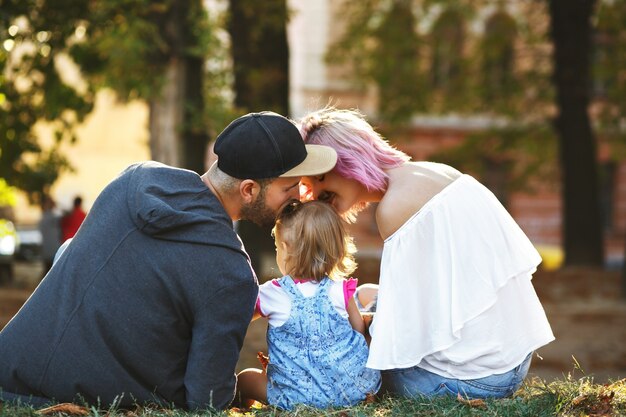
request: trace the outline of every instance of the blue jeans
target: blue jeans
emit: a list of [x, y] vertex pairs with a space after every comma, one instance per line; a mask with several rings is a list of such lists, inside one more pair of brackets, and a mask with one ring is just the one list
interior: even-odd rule
[[467, 380], [450, 379], [425, 370], [416, 366], [410, 368], [386, 370], [382, 372], [382, 384], [381, 393], [408, 397], [423, 396], [435, 396], [450, 395], [455, 397], [459, 394], [465, 398], [503, 398], [513, 395], [521, 385], [528, 372], [532, 357], [532, 353], [526, 357], [522, 363], [510, 371], [502, 374], [493, 375], [482, 378]]

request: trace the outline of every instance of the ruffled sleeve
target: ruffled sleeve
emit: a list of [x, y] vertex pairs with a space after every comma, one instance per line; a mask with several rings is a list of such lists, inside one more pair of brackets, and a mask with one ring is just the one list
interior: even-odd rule
[[259, 313], [263, 317], [269, 317], [279, 308], [276, 306], [284, 302], [285, 296], [282, 291], [278, 279], [272, 279], [259, 286], [259, 292], [254, 310]]
[[258, 313], [260, 316], [265, 317], [267, 317], [266, 316], [261, 309], [260, 303], [260, 299], [258, 296], [255, 305], [255, 313]]

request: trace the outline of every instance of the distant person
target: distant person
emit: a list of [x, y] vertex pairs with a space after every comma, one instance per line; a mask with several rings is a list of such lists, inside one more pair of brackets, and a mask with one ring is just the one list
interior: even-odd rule
[[355, 279], [344, 279], [357, 268], [353, 257], [355, 250], [341, 218], [328, 203], [312, 201], [305, 203], [295, 202], [287, 205], [278, 218], [273, 231], [276, 249], [276, 260], [283, 277], [266, 282], [261, 286], [253, 320], [262, 316], [270, 319], [267, 337], [269, 356], [267, 372], [257, 369], [246, 369], [238, 375], [238, 399], [247, 407], [255, 400], [289, 410], [300, 404], [321, 408], [333, 406], [351, 406], [364, 400], [368, 394], [375, 394], [380, 386], [380, 371], [366, 368], [368, 349], [364, 335], [364, 322], [353, 298], [357, 283]]
[[112, 405], [127, 408], [151, 403], [188, 409], [226, 408], [235, 396], [235, 367], [253, 311], [258, 292], [257, 280], [241, 241], [233, 229], [233, 220], [245, 218], [264, 224], [273, 224], [276, 215], [286, 203], [299, 196], [299, 183], [302, 175], [317, 175], [332, 169], [337, 154], [329, 147], [305, 146], [295, 124], [274, 112], [246, 114], [232, 122], [216, 139], [215, 150], [219, 158], [204, 175], [154, 162], [132, 164], [106, 187], [96, 200], [81, 228], [27, 302], [0, 333], [0, 400], [40, 405], [53, 401], [62, 402], [81, 401], [106, 409]]
[[352, 218], [369, 203], [376, 202], [376, 223], [384, 243], [381, 261], [377, 305], [371, 328], [371, 342], [368, 366], [382, 371], [382, 392], [405, 396], [458, 395], [477, 398], [510, 396], [520, 387], [529, 369], [534, 350], [551, 342], [554, 337], [542, 306], [534, 290], [531, 279], [541, 259], [531, 242], [494, 195], [474, 178], [447, 165], [424, 161], [411, 161], [410, 157], [392, 146], [356, 111], [327, 108], [305, 115], [299, 127], [306, 143], [331, 146], [339, 153], [336, 167], [327, 174], [302, 178], [305, 197], [329, 202], [340, 214]]
[[83, 200], [81, 196], [76, 196], [73, 201], [73, 205], [71, 210], [63, 217], [61, 222], [62, 232], [62, 241], [72, 238], [76, 233], [85, 219], [86, 218], [86, 214], [82, 207]]
[[52, 197], [45, 195], [42, 200], [42, 214], [38, 226], [42, 239], [42, 245], [41, 252], [44, 268], [43, 275], [45, 276], [52, 266], [55, 255], [60, 246], [62, 241], [61, 222], [61, 214], [57, 212], [55, 202]]

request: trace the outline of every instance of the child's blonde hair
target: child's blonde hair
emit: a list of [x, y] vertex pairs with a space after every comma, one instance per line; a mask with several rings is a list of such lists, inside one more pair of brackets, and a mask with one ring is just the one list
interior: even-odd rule
[[356, 251], [352, 238], [347, 232], [344, 222], [335, 210], [328, 203], [317, 201], [302, 202], [295, 200], [287, 205], [278, 216], [271, 235], [288, 245], [286, 256], [289, 261], [291, 270], [287, 272], [293, 277], [311, 279], [319, 281], [328, 276], [332, 279], [344, 278], [353, 273], [357, 265], [354, 259], [354, 255]]

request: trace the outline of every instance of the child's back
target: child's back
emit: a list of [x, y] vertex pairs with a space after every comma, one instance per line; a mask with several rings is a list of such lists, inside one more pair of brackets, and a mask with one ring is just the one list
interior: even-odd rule
[[329, 290], [333, 282], [325, 277], [320, 283], [316, 294], [311, 297], [304, 297], [290, 276], [285, 276], [278, 281], [282, 289], [291, 296], [291, 312], [287, 321], [279, 327], [270, 326], [268, 330], [268, 340], [270, 363], [267, 370], [268, 377], [267, 398], [269, 403], [285, 409], [290, 409], [299, 403], [322, 408], [330, 406], [349, 406], [364, 400], [367, 394], [377, 392], [380, 386], [380, 372], [366, 368], [368, 348], [363, 335], [354, 330], [347, 319], [339, 314], [329, 296]]
[[330, 205], [317, 201], [302, 203], [296, 201], [286, 206], [278, 216], [273, 232], [275, 239], [277, 265], [284, 277], [261, 284], [253, 319], [263, 316], [269, 319], [268, 341], [269, 361], [267, 372], [250, 368], [238, 373], [237, 398], [240, 404], [248, 406], [256, 399], [288, 410], [299, 404], [323, 408], [331, 406], [351, 406], [365, 399], [368, 393], [375, 394], [381, 386], [380, 371], [365, 368], [368, 357], [368, 348], [364, 335], [365, 324], [354, 299], [355, 279], [345, 280], [357, 268], [354, 259], [355, 248], [342, 220]]

